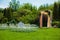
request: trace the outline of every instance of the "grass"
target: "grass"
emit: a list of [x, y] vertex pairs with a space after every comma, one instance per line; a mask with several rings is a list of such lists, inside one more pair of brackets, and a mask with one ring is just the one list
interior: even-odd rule
[[13, 32], [9, 30], [0, 30], [0, 40], [60, 40], [60, 28], [47, 28], [49, 29], [45, 28], [40, 28], [42, 29], [39, 29], [35, 32]]

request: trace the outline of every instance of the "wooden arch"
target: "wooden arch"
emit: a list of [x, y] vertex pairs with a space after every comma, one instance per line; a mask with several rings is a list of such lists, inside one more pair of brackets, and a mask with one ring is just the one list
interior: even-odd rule
[[47, 24], [46, 24], [48, 28], [51, 27], [52, 19], [51, 11], [47, 10], [43, 11], [41, 11], [40, 14], [40, 28], [43, 27], [43, 22], [44, 24], [43, 19], [43, 15], [47, 15], [48, 20], [47, 18]]

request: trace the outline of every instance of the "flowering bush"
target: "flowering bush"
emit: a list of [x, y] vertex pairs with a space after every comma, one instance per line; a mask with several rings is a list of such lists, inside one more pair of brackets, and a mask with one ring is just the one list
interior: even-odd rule
[[20, 28], [10, 28], [11, 31], [22, 32], [33, 32], [37, 30], [39, 28], [35, 27], [24, 27]]

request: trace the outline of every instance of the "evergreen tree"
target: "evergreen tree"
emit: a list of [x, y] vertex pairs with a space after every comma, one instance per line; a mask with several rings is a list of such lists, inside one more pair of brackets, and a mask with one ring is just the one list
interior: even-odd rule
[[58, 10], [59, 14], [59, 21], [60, 19], [60, 0], [58, 0], [59, 7], [58, 9], [59, 11]]
[[59, 19], [59, 14], [58, 10], [59, 12], [59, 7], [57, 3], [55, 1], [53, 11], [53, 19], [58, 21]]
[[4, 17], [9, 19], [7, 20], [10, 21], [12, 17], [12, 9], [11, 8], [7, 8], [7, 10], [5, 7], [4, 12]]

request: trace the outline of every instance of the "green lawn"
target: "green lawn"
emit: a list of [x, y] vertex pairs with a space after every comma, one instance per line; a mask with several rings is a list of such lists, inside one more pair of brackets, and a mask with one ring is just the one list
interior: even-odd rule
[[35, 32], [13, 32], [9, 30], [0, 30], [0, 40], [60, 40], [60, 28], [52, 28], [46, 29], [48, 28], [41, 28], [43, 29], [39, 29]]

